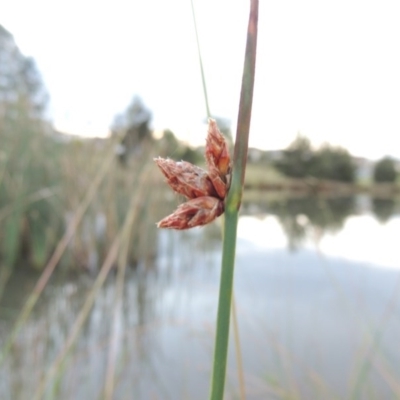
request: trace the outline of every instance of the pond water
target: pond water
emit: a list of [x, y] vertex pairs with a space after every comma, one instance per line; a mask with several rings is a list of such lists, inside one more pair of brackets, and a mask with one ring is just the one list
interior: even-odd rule
[[[358, 197], [349, 199], [295, 199], [271, 202], [253, 202], [244, 205], [239, 223], [234, 296], [246, 395], [246, 399], [400, 399], [400, 265], [399, 248], [400, 214], [394, 201]], [[218, 294], [221, 248], [218, 223], [208, 227], [184, 232], [159, 231], [156, 244], [158, 255], [151, 266], [139, 265], [126, 271], [121, 302], [116, 302], [117, 278], [113, 271], [101, 289], [70, 353], [49, 381], [44, 399], [104, 399], [106, 383], [114, 382], [112, 399], [206, 399], [208, 395]], [[20, 332], [8, 356], [0, 368], [0, 398], [6, 400], [32, 399], [45, 375], [64, 348], [79, 313], [96, 278], [82, 273], [74, 276], [59, 271], [53, 278]], [[38, 278], [35, 274], [20, 271], [12, 275], [0, 304], [0, 345], [4, 344], [11, 332], [17, 316]], [[237, 356], [234, 344], [234, 331], [231, 327], [226, 399], [240, 399]]]

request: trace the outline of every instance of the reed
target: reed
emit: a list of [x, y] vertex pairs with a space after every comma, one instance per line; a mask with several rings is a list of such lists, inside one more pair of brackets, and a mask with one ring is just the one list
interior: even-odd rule
[[215, 341], [214, 359], [210, 395], [210, 400], [223, 400], [224, 391], [229, 337], [230, 316], [234, 271], [237, 225], [243, 190], [247, 155], [255, 72], [258, 17], [258, 0], [251, 0], [250, 13], [247, 34], [247, 39], [239, 109], [237, 129], [234, 153], [231, 186], [225, 204], [225, 210], [224, 233], [222, 263], [217, 320], [217, 327]]
[[[1, 267], [0, 282], [0, 294], [13, 268], [25, 266], [43, 270], [74, 217], [75, 211], [80, 205], [97, 172], [101, 170], [108, 159], [112, 160], [88, 205], [63, 254], [60, 263], [69, 268], [97, 269], [108, 249], [108, 245], [123, 222], [125, 209], [132, 190], [132, 179], [145, 158], [151, 158], [151, 152], [156, 151], [157, 143], [153, 143], [145, 148], [143, 156], [132, 159], [127, 168], [122, 168], [116, 161], [114, 149], [118, 139], [95, 140], [73, 139], [49, 133], [42, 127], [38, 126], [27, 129], [22, 123], [21, 127], [9, 134], [0, 129], [1, 142], [0, 157], [0, 263]], [[140, 259], [140, 253], [134, 254], [133, 250], [142, 252], [143, 248], [132, 247], [129, 252], [133, 259]]]

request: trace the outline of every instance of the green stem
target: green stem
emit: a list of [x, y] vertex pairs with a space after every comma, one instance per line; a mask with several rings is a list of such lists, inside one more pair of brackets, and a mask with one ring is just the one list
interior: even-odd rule
[[233, 284], [235, 252], [238, 216], [237, 212], [230, 213], [226, 211], [225, 215], [223, 253], [221, 274], [219, 296], [217, 326], [215, 344], [213, 374], [210, 400], [217, 400], [223, 399], [225, 377], [226, 371], [230, 319], [230, 315], [232, 292]]
[[211, 385], [210, 400], [222, 400], [224, 392], [229, 336], [230, 315], [233, 283], [238, 216], [241, 202], [247, 157], [248, 144], [253, 94], [255, 70], [257, 35], [258, 11], [258, 0], [251, 0], [251, 7], [248, 28], [245, 58], [236, 137], [231, 186], [225, 204], [225, 214], [223, 248], [221, 275], [218, 309], [213, 369]]

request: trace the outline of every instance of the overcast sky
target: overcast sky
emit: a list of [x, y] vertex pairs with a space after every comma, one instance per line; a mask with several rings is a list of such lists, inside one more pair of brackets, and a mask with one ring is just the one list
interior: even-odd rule
[[[325, 141], [346, 147], [355, 155], [376, 158], [388, 154], [400, 157], [400, 2], [396, 0], [334, 0], [260, 0], [259, 31], [255, 94], [249, 145], [266, 149], [277, 149], [287, 146], [299, 132], [310, 137], [316, 145]], [[204, 126], [205, 110], [190, 0], [68, 0], [1, 0], [0, 23], [12, 33], [22, 52], [35, 58], [51, 97], [51, 115], [57, 129], [75, 134], [106, 135], [115, 114], [124, 110], [134, 94], [140, 95], [153, 113], [153, 126], [157, 129], [169, 128], [182, 138], [201, 144], [205, 136]], [[235, 131], [249, 4], [249, 0], [194, 0], [212, 114], [230, 119]]]

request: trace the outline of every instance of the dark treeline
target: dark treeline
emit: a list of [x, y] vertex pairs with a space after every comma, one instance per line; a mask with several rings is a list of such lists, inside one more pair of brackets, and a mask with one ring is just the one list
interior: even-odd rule
[[333, 147], [327, 144], [316, 151], [312, 150], [310, 141], [306, 137], [298, 136], [294, 142], [286, 149], [282, 153], [281, 159], [277, 160], [275, 164], [276, 168], [284, 174], [291, 177], [298, 178], [313, 177], [321, 179], [333, 180], [347, 182], [355, 182], [355, 166], [351, 156], [345, 149]]
[[[289, 146], [288, 148], [282, 151], [281, 156], [273, 163], [276, 168], [286, 176], [294, 178], [304, 178], [311, 177], [319, 179], [329, 180], [350, 183], [354, 183], [357, 178], [357, 166], [354, 157], [345, 149], [325, 144], [316, 150], [313, 150], [309, 139], [299, 135]], [[397, 175], [395, 160], [389, 157], [385, 157], [374, 164], [372, 176], [373, 181], [377, 183], [387, 182], [392, 183], [396, 181]]]

